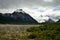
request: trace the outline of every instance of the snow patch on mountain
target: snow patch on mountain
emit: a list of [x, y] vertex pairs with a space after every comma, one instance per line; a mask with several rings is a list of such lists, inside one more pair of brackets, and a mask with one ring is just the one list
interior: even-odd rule
[[[60, 6], [55, 7], [50, 9], [48, 8], [21, 8], [24, 10], [22, 12], [25, 12], [27, 13], [37, 21], [40, 23], [45, 22], [50, 20], [48, 19], [50, 19], [55, 22], [59, 21], [60, 17]], [[21, 12], [21, 11], [22, 10], [18, 10], [18, 12]]]

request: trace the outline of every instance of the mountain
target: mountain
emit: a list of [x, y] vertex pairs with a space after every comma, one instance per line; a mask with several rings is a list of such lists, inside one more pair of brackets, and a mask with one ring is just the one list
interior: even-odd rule
[[23, 23], [28, 24], [37, 24], [38, 22], [28, 14], [21, 9], [17, 10], [12, 13], [6, 13], [4, 14], [0, 13], [1, 17], [0, 15], [0, 23], [13, 23], [11, 24], [15, 23], [18, 24], [16, 23], [20, 23], [25, 24]]
[[[56, 22], [60, 19], [59, 15], [60, 17], [60, 6], [56, 6], [58, 7], [54, 7], [50, 9], [51, 8], [35, 8], [31, 9], [27, 8], [23, 9], [25, 8], [22, 9], [27, 13], [37, 21], [40, 23], [48, 21], [51, 22]], [[19, 10], [18, 11], [19, 13]], [[41, 15], [42, 15], [42, 16], [41, 17]]]
[[[47, 21], [50, 22], [57, 22], [60, 18], [60, 6], [56, 6], [58, 7], [54, 7], [48, 10], [47, 10], [40, 15], [44, 16], [44, 19], [43, 19], [46, 23]], [[46, 21], [44, 20], [49, 19]], [[47, 17], [47, 18], [46, 19], [46, 17]]]
[[60, 22], [60, 18], [59, 21], [56, 22]]
[[[60, 6], [54, 7], [52, 9], [45, 9], [43, 8], [41, 9], [39, 8], [37, 9], [37, 8], [29, 9], [29, 8], [23, 8], [23, 10], [22, 9], [18, 9], [12, 13], [5, 13], [5, 14], [0, 13], [0, 23], [10, 23], [10, 22], [13, 22], [13, 23], [33, 23], [34, 24], [34, 23], [43, 23], [43, 22], [57, 22], [60, 19]], [[43, 10], [42, 10], [43, 9]]]
[[50, 18], [47, 22], [46, 20], [46, 23], [51, 23], [55, 22], [51, 19]]
[[50, 17], [51, 17], [53, 21], [58, 22], [60, 19], [60, 6], [57, 6], [53, 8], [51, 12], [50, 10], [50, 15], [51, 13]]

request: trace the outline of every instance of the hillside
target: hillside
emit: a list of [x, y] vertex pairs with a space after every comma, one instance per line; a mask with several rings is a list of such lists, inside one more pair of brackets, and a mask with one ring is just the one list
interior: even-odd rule
[[25, 12], [21, 12], [24, 10], [20, 9], [18, 13], [18, 11], [14, 11], [13, 13], [6, 13], [4, 14], [0, 13], [0, 23], [3, 24], [37, 24], [38, 22], [28, 14]]

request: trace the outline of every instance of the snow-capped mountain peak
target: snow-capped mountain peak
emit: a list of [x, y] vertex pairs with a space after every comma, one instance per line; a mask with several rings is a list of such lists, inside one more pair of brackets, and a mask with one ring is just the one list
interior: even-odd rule
[[26, 13], [22, 10], [24, 9], [18, 9], [14, 12], [19, 12]]
[[26, 12], [27, 13], [37, 21], [40, 23], [45, 22], [50, 20], [48, 19], [50, 19], [55, 22], [57, 22], [60, 18], [60, 6], [55, 7], [50, 9], [42, 8], [31, 8], [33, 9], [25, 8], [16, 10], [15, 12]]

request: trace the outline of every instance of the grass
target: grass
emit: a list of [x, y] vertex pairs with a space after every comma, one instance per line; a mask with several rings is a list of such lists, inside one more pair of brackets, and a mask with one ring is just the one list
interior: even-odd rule
[[59, 26], [60, 23], [49, 23], [47, 24], [43, 24], [43, 26], [35, 27], [29, 27], [31, 28], [27, 29], [27, 32], [31, 32], [31, 33], [28, 37], [29, 39], [40, 40], [60, 40], [60, 24]]
[[[0, 40], [60, 40], [60, 23], [43, 23], [45, 24], [40, 24], [40, 26], [36, 26], [36, 25], [30, 27], [29, 24], [26, 28], [26, 26], [19, 27], [15, 26], [10, 26], [4, 27], [6, 26], [2, 27], [4, 26], [0, 26]], [[41, 25], [42, 25], [42, 26], [41, 27]]]
[[28, 36], [30, 33], [26, 31], [26, 29], [31, 27], [34, 26], [40, 26], [38, 25], [5, 25], [1, 24], [0, 27], [0, 40], [29, 40], [28, 37]]

